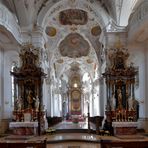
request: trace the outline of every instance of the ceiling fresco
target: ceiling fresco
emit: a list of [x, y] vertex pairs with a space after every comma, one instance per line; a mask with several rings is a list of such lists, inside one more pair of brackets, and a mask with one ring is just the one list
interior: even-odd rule
[[88, 19], [87, 12], [83, 11], [84, 10], [74, 9], [66, 9], [68, 10], [64, 10], [60, 12], [59, 17], [60, 23], [63, 25], [74, 25], [72, 24], [77, 25], [85, 25], [87, 23]]
[[59, 46], [59, 49], [62, 56], [67, 56], [71, 58], [79, 58], [83, 56], [87, 56], [89, 54], [89, 50], [90, 48], [89, 44], [80, 34], [76, 33], [72, 33], [68, 35], [68, 37], [67, 35], [63, 41], [62, 40]]

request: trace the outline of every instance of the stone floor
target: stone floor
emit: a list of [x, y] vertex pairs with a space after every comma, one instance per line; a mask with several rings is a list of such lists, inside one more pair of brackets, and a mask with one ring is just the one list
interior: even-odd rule
[[95, 134], [81, 133], [54, 133], [56, 134], [48, 135], [48, 134], [40, 136], [19, 136], [9, 135], [5, 137], [0, 138], [0, 144], [1, 142], [12, 143], [10, 142], [15, 143], [20, 142], [24, 143], [31, 142], [42, 141], [45, 139], [47, 139], [47, 148], [100, 148], [100, 140], [104, 140], [121, 141], [148, 141], [148, 137], [141, 134], [133, 135], [133, 137], [130, 136], [122, 138], [113, 136], [100, 136]]
[[60, 144], [62, 143], [58, 144], [49, 144], [48, 143], [47, 148], [101, 148], [100, 144], [96, 143], [98, 144], [94, 143], [86, 143], [82, 142], [84, 143], [80, 142], [71, 142], [69, 143], [64, 143]]
[[[40, 136], [28, 136], [10, 135], [5, 135], [5, 136], [0, 138], [0, 143], [2, 142], [6, 142], [6, 143], [10, 142], [14, 143], [21, 142], [25, 143], [28, 142], [32, 142], [43, 141], [45, 138], [47, 141], [47, 148], [100, 148], [100, 141], [102, 140], [121, 141], [148, 141], [148, 136], [145, 136], [148, 134], [140, 133], [136, 134], [138, 135], [123, 136], [119, 137], [115, 136], [102, 136], [94, 134], [86, 133], [56, 133], [56, 132], [52, 134], [47, 134]], [[54, 126], [54, 128], [67, 130], [70, 128], [83, 129], [87, 129], [87, 123], [81, 122], [79, 124], [63, 122]], [[93, 125], [91, 125], [91, 128], [93, 128]]]

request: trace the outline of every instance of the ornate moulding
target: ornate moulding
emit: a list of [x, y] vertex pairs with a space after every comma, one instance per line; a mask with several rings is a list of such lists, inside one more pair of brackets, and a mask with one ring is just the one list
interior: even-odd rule
[[[72, 2], [72, 5], [69, 0], [64, 0], [66, 1], [60, 1], [56, 2], [53, 6], [49, 1], [46, 5], [46, 8], [39, 13], [37, 22], [42, 26], [46, 26], [47, 24], [47, 20], [48, 20], [52, 18], [55, 14], [57, 14], [62, 11], [68, 9], [73, 9], [73, 6], [75, 6], [75, 8], [83, 10], [87, 12], [93, 16], [93, 18], [96, 18], [96, 20], [100, 20], [98, 22], [102, 29], [106, 24], [107, 24], [109, 20], [108, 21], [108, 17], [103, 8], [102, 9], [100, 5], [97, 5], [98, 7], [97, 6], [96, 8], [96, 3], [92, 3], [88, 1], [80, 0], [76, 0]], [[106, 16], [107, 17], [102, 17], [102, 16]], [[99, 8], [99, 12], [98, 10]], [[47, 18], [48, 16], [48, 19]]]
[[12, 34], [15, 38], [17, 41], [17, 42], [21, 43], [22, 41], [20, 30], [20, 29], [16, 21], [16, 20], [10, 11], [8, 11], [8, 9], [1, 4], [0, 5], [0, 25], [4, 26], [8, 31], [12, 33]]

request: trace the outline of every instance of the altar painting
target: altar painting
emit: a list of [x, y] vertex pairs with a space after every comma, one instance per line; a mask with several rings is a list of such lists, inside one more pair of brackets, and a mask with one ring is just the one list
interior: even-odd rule
[[71, 98], [71, 114], [74, 115], [80, 115], [81, 113], [81, 95], [80, 91], [77, 90], [73, 90], [75, 91], [72, 91]]

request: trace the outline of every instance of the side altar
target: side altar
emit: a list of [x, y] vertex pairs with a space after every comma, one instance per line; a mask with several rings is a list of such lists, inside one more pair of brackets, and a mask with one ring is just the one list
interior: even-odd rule
[[14, 69], [10, 72], [13, 77], [14, 81], [14, 103], [13, 118], [13, 122], [10, 122], [9, 128], [13, 129], [13, 130], [15, 134], [23, 135], [32, 134], [37, 134], [38, 132], [39, 136], [44, 130], [45, 126], [45, 111], [42, 99], [42, 89], [43, 79], [44, 79], [46, 75], [38, 65], [39, 61], [39, 51], [29, 44], [25, 45], [24, 45], [20, 52], [20, 63], [21, 63], [20, 67], [14, 67]]
[[107, 123], [111, 126], [111, 129], [113, 126], [114, 133], [115, 135], [136, 134], [137, 122], [139, 115], [139, 106], [138, 102], [135, 98], [135, 79], [137, 74], [137, 70], [134, 66], [133, 63], [127, 64], [127, 60], [129, 56], [127, 49], [123, 48], [116, 48], [114, 49], [110, 49], [107, 56], [108, 60], [108, 65], [103, 75], [106, 81], [107, 102], [106, 107], [106, 111], [105, 111]]

